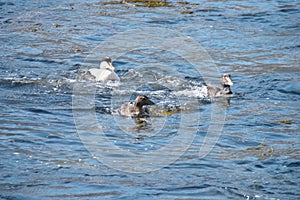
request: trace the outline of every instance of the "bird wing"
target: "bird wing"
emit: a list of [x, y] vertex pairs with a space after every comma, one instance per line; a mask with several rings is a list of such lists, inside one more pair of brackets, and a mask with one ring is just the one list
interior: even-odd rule
[[92, 76], [96, 79], [97, 82], [100, 77], [100, 69], [94, 68], [88, 70]]
[[112, 71], [106, 69], [102, 69], [92, 68], [93, 69], [89, 69], [89, 71], [91, 74], [91, 75], [95, 77], [96, 81], [102, 81], [113, 80], [117, 80], [119, 81], [120, 79], [116, 73]]
[[113, 71], [112, 70], [108, 77], [108, 80], [115, 80], [120, 81], [120, 79], [117, 74]]
[[122, 104], [120, 110], [120, 114], [126, 116], [131, 116], [132, 114], [132, 110], [133, 104], [129, 102], [127, 103]]
[[209, 85], [208, 87], [207, 85], [207, 89], [208, 97], [212, 97], [216, 96], [221, 89], [215, 86], [213, 86]]

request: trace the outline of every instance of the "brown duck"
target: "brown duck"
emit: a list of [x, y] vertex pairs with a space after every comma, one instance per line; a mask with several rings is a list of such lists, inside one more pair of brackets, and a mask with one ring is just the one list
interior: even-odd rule
[[154, 101], [153, 103], [147, 96], [143, 95], [138, 95], [140, 96], [137, 96], [134, 102], [129, 102], [122, 105], [120, 110], [120, 114], [126, 116], [130, 116], [136, 118], [145, 118], [149, 117], [149, 111], [146, 105], [154, 105]]

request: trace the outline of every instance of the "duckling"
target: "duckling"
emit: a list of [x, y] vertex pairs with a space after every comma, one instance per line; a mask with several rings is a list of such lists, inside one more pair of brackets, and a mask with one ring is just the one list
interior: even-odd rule
[[115, 80], [120, 81], [120, 79], [116, 73], [114, 71], [115, 69], [113, 65], [110, 57], [106, 57], [101, 60], [100, 67], [99, 69], [95, 68], [89, 69], [88, 71], [89, 75], [93, 76], [94, 77], [96, 81], [102, 81]]
[[231, 75], [229, 74], [223, 74], [221, 78], [221, 82], [222, 88], [216, 87], [217, 86], [212, 86], [208, 85], [207, 87], [207, 91], [208, 97], [216, 97], [228, 95], [233, 93], [232, 92], [230, 88], [233, 84], [232, 80], [231, 79]]
[[143, 95], [138, 95], [140, 96], [137, 96], [134, 102], [129, 102], [122, 105], [120, 110], [120, 114], [126, 116], [130, 116], [134, 118], [148, 118], [149, 116], [149, 111], [146, 105], [154, 105], [154, 101], [153, 103], [147, 96]]

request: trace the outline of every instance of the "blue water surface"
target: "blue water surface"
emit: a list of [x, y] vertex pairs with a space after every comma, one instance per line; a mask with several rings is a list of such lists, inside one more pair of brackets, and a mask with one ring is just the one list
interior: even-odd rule
[[[45, 1], [12, 1], [0, 1], [1, 46], [0, 55], [0, 155], [0, 199], [295, 199], [299, 199], [300, 135], [300, 81], [299, 59], [300, 43], [300, 1], [181, 1], [173, 0], [161, 2], [158, 7], [151, 7], [147, 4], [130, 1], [89, 0]], [[232, 98], [205, 99], [201, 89], [207, 81], [204, 71], [198, 71], [196, 66], [171, 49], [161, 49], [154, 45], [139, 50], [139, 46], [117, 57], [113, 57], [119, 49], [117, 44], [111, 48], [101, 45], [127, 31], [134, 31], [142, 37], [150, 34], [141, 32], [149, 27], [170, 30], [163, 34], [158, 33], [157, 38], [168, 39], [173, 30], [179, 33], [181, 38], [195, 41], [202, 47], [201, 51], [191, 44], [189, 51], [207, 53], [214, 64], [215, 77], [220, 77], [222, 73], [230, 73], [234, 83], [232, 89], [235, 94]], [[155, 103], [151, 124], [144, 126], [137, 125], [131, 118], [120, 116], [117, 111], [119, 105], [134, 98], [137, 94], [147, 94]], [[85, 70], [91, 67], [98, 67], [101, 57], [91, 57], [95, 54], [112, 56], [117, 73], [121, 78], [121, 82], [105, 85], [88, 81], [82, 78]], [[193, 140], [184, 151], [177, 146], [167, 152], [150, 157], [151, 153], [164, 148], [182, 134], [194, 134]], [[208, 141], [205, 136], [217, 139], [207, 155], [199, 157], [199, 151]], [[223, 130], [220, 135], [207, 134], [214, 123]], [[108, 147], [98, 138], [100, 129], [112, 146]], [[225, 120], [217, 121], [211, 113], [219, 111]], [[130, 36], [122, 41], [129, 45], [138, 43]], [[151, 168], [174, 157], [174, 161], [155, 169]], [[148, 160], [139, 160], [139, 156], [130, 157], [129, 152], [133, 155], [148, 156]], [[118, 147], [124, 153], [115, 154], [112, 147]], [[101, 156], [107, 157], [114, 165], [102, 160]], [[149, 44], [156, 44], [152, 37], [148, 39]], [[198, 59], [205, 54], [190, 56]], [[182, 111], [173, 112], [177, 105]], [[74, 97], [81, 103], [74, 105]], [[82, 88], [78, 94], [76, 90], [78, 85]], [[214, 69], [204, 65], [201, 69]], [[97, 125], [89, 120], [96, 119]], [[85, 123], [78, 123], [79, 118]], [[178, 45], [177, 50], [184, 49]]]

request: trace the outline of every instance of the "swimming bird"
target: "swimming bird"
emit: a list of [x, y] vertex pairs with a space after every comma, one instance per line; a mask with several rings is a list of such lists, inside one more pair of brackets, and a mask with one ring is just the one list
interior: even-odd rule
[[229, 74], [223, 74], [221, 78], [221, 82], [222, 88], [220, 88], [216, 86], [212, 86], [208, 85], [207, 87], [207, 91], [208, 97], [214, 97], [225, 96], [229, 94], [232, 94], [232, 92], [230, 88], [233, 84], [233, 83], [231, 79], [231, 75]]
[[94, 77], [96, 81], [102, 81], [104, 82], [110, 80], [115, 80], [120, 81], [120, 79], [116, 73], [114, 71], [115, 69], [113, 65], [110, 57], [106, 57], [102, 59], [100, 64], [100, 68], [93, 68], [88, 70], [89, 75], [93, 76]]
[[134, 118], [148, 118], [149, 116], [149, 111], [146, 105], [154, 105], [154, 101], [153, 103], [147, 96], [143, 95], [138, 95], [140, 96], [137, 96], [134, 102], [129, 102], [122, 105], [120, 110], [120, 114], [126, 116], [130, 116]]

